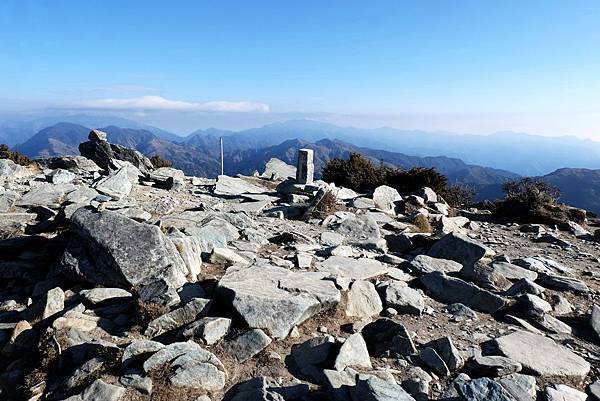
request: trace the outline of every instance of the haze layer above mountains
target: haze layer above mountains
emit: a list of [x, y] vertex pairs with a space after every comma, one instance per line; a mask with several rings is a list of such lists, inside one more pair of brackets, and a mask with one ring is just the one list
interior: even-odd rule
[[126, 119], [108, 116], [75, 115], [56, 118], [46, 118], [22, 122], [0, 122], [0, 142], [7, 143], [28, 156], [41, 157], [79, 154], [78, 144], [86, 140], [90, 128], [101, 128], [107, 132], [111, 142], [135, 148], [146, 155], [159, 154], [190, 175], [214, 177], [219, 173], [219, 136], [224, 138], [226, 174], [248, 174], [261, 169], [270, 158], [275, 157], [291, 164], [295, 163], [298, 148], [314, 148], [317, 172], [333, 157], [347, 157], [350, 152], [358, 152], [378, 163], [382, 162], [402, 168], [421, 167], [433, 167], [448, 177], [450, 183], [468, 184], [476, 189], [479, 199], [494, 199], [501, 196], [501, 183], [523, 175], [543, 177], [561, 188], [563, 201], [598, 212], [600, 207], [595, 194], [600, 192], [600, 171], [592, 170], [600, 167], [600, 143], [571, 137], [549, 137], [512, 133], [499, 133], [491, 135], [465, 135], [419, 131], [406, 131], [389, 128], [369, 129], [347, 128], [310, 120], [294, 120], [236, 132], [216, 129], [198, 130], [185, 137]]

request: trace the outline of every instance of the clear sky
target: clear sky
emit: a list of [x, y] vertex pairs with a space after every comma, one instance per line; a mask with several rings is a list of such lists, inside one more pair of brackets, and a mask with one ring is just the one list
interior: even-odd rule
[[234, 128], [287, 118], [304, 116], [349, 125], [431, 129], [478, 133], [513, 130], [552, 135], [569, 134], [600, 138], [600, 1], [535, 0], [503, 1], [399, 1], [304, 0], [300, 1], [183, 1], [1, 0], [0, 5], [0, 113], [35, 109], [78, 110], [126, 115], [178, 131], [212, 125]]

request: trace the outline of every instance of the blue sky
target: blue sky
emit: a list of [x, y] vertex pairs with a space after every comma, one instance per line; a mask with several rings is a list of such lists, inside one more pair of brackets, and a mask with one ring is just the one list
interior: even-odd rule
[[310, 117], [346, 125], [416, 128], [477, 133], [514, 130], [551, 135], [568, 134], [600, 138], [600, 2], [596, 1], [274, 1], [42, 1], [2, 0], [0, 4], [0, 113], [35, 109], [72, 110], [121, 114], [178, 131], [212, 125], [233, 129], [293, 117]]

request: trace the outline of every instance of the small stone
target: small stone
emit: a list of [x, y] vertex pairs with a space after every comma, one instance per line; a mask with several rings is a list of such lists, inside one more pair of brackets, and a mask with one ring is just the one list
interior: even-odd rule
[[156, 337], [162, 334], [178, 328], [195, 320], [206, 315], [213, 300], [200, 298], [195, 298], [183, 306], [155, 319], [149, 323], [145, 333], [146, 336], [152, 337]]
[[554, 388], [546, 387], [545, 391], [546, 401], [586, 401], [588, 398], [587, 394], [571, 387], [561, 384], [556, 384]]
[[117, 401], [121, 399], [125, 393], [125, 388], [116, 385], [108, 384], [98, 378], [97, 380], [84, 390], [81, 396], [83, 400], [88, 401]]
[[464, 365], [464, 361], [459, 352], [454, 345], [450, 337], [444, 337], [435, 341], [435, 346], [439, 355], [443, 359], [447, 366], [450, 371], [456, 371], [461, 369]]
[[108, 300], [113, 300], [113, 301], [125, 299], [133, 297], [131, 293], [123, 289], [117, 288], [95, 288], [93, 289], [80, 291], [80, 295], [86, 300], [92, 304], [95, 305]]
[[354, 282], [353, 282], [347, 295], [346, 315], [351, 317], [368, 318], [379, 314], [383, 309], [381, 300], [373, 284], [367, 281], [359, 280]]
[[355, 367], [370, 368], [372, 367], [366, 343], [363, 338], [358, 332], [348, 337], [341, 347], [334, 364], [334, 368], [339, 371], [343, 370], [347, 367]]
[[210, 256], [210, 263], [229, 266], [238, 263], [246, 265], [250, 263], [246, 259], [239, 255], [233, 250], [228, 248], [221, 248], [215, 247], [212, 252]]
[[236, 337], [228, 343], [228, 352], [239, 362], [243, 362], [251, 358], [266, 348], [272, 341], [261, 329], [252, 329]]
[[421, 351], [419, 355], [422, 361], [437, 374], [446, 377], [450, 375], [450, 372], [445, 362], [440, 356], [433, 348], [429, 347], [424, 347]]
[[421, 315], [425, 307], [425, 303], [423, 297], [420, 292], [411, 288], [404, 282], [393, 282], [386, 288], [385, 295], [385, 301], [387, 306], [395, 309], [400, 313], [405, 313], [417, 315]]
[[403, 387], [414, 397], [419, 400], [426, 400], [429, 399], [424, 397], [428, 397], [430, 389], [430, 384], [433, 379], [426, 371], [419, 367], [411, 367], [407, 373], [407, 377], [402, 383]]
[[600, 307], [597, 305], [593, 305], [591, 314], [590, 319], [590, 324], [592, 328], [596, 334], [599, 339], [600, 339]]
[[193, 338], [201, 339], [206, 345], [211, 345], [216, 343], [224, 337], [228, 332], [232, 322], [231, 319], [219, 317], [205, 317], [190, 324], [182, 330], [181, 335], [186, 338], [195, 337]]
[[296, 267], [301, 268], [307, 269], [311, 267], [313, 258], [311, 255], [303, 253], [297, 253], [296, 256]]
[[461, 303], [454, 303], [446, 306], [443, 310], [447, 313], [452, 314], [455, 319], [468, 319], [477, 320], [478, 317], [475, 311]]
[[473, 360], [471, 365], [475, 371], [479, 372], [483, 375], [493, 377], [498, 377], [520, 372], [522, 368], [522, 364], [515, 362], [508, 358], [500, 356], [476, 356]]

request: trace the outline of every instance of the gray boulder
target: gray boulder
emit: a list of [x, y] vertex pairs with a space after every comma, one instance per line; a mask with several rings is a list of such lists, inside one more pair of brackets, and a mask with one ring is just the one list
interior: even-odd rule
[[404, 282], [394, 281], [388, 285], [385, 291], [385, 302], [387, 306], [395, 309], [400, 313], [404, 313], [417, 315], [421, 315], [425, 307], [424, 299], [420, 292], [411, 288]]
[[522, 368], [522, 364], [515, 362], [508, 358], [500, 356], [477, 356], [471, 361], [470, 365], [474, 371], [486, 376], [493, 377], [498, 377], [520, 372]]
[[456, 233], [451, 233], [444, 236], [435, 243], [429, 250], [428, 255], [435, 258], [453, 260], [464, 265], [471, 265], [487, 255], [493, 256], [494, 252], [484, 245], [464, 235]]
[[335, 344], [331, 336], [315, 337], [293, 346], [289, 360], [290, 364], [290, 370], [295, 376], [314, 383], [321, 383], [324, 379], [322, 372], [331, 359]]
[[220, 340], [228, 333], [232, 323], [231, 319], [219, 317], [205, 317], [190, 324], [182, 330], [181, 335], [186, 338], [191, 338], [191, 337], [202, 340], [205, 344], [210, 345], [217, 343]]
[[216, 184], [215, 188], [214, 193], [220, 195], [230, 195], [234, 196], [244, 194], [258, 194], [268, 192], [266, 188], [251, 183], [244, 179], [240, 178], [236, 178], [225, 175], [219, 175]]
[[551, 275], [546, 274], [539, 277], [537, 281], [539, 284], [547, 288], [555, 289], [559, 290], [576, 292], [577, 293], [585, 293], [589, 292], [589, 287], [582, 281], [578, 279], [570, 277], [565, 276]]
[[116, 401], [121, 400], [125, 393], [125, 388], [119, 386], [106, 383], [99, 378], [88, 387], [84, 390], [80, 397], [84, 401]]
[[478, 379], [461, 381], [456, 381], [454, 385], [459, 394], [464, 401], [516, 401], [515, 398], [498, 383], [488, 378], [482, 378]]
[[416, 355], [417, 351], [411, 336], [405, 327], [401, 324], [387, 318], [382, 318], [366, 325], [363, 329], [361, 333], [366, 343], [370, 355], [375, 357], [390, 356], [401, 356]]
[[450, 371], [445, 362], [435, 349], [431, 347], [426, 347], [421, 350], [419, 355], [420, 359], [432, 370], [437, 374], [443, 377], [446, 377], [450, 375]]
[[453, 372], [461, 369], [464, 364], [464, 360], [460, 354], [458, 350], [454, 345], [450, 337], [444, 337], [435, 341], [435, 349], [439, 355], [444, 361], [449, 370]]
[[535, 281], [539, 275], [537, 273], [514, 264], [503, 262], [496, 262], [492, 264], [493, 270], [508, 279], [511, 280], [530, 279], [528, 280]]
[[378, 224], [372, 217], [365, 215], [351, 215], [342, 221], [336, 231], [339, 234], [345, 237], [347, 243], [351, 243], [380, 238], [380, 232]]
[[460, 271], [462, 269], [462, 265], [455, 261], [451, 260], [434, 258], [423, 254], [419, 254], [410, 263], [411, 268], [416, 272], [423, 274], [425, 274], [437, 271], [447, 273]]
[[377, 260], [366, 258], [362, 258], [356, 259], [348, 257], [336, 256], [331, 256], [323, 262], [319, 264], [319, 271], [335, 277], [343, 277], [355, 280], [364, 280], [385, 274], [388, 271], [387, 267]]
[[71, 237], [62, 259], [62, 266], [67, 273], [94, 284], [137, 290], [143, 300], [170, 304], [172, 301], [163, 300], [163, 296], [180, 287], [186, 282], [186, 267], [173, 243], [162, 233], [159, 227], [136, 222], [114, 211], [95, 212], [86, 208], [80, 208], [73, 215], [71, 221]]
[[[142, 155], [139, 151], [115, 144], [110, 144], [106, 139], [106, 133], [94, 129], [88, 136], [88, 141], [82, 143], [78, 146], [81, 155], [95, 162], [98, 166], [107, 171], [114, 170], [122, 166], [122, 162], [129, 162], [141, 171], [145, 173], [153, 169], [152, 164], [149, 159]], [[95, 135], [94, 131], [100, 133]]]
[[402, 198], [396, 189], [385, 185], [377, 187], [374, 191], [372, 196], [374, 203], [375, 207], [379, 208], [385, 212], [395, 214], [395, 202], [403, 200]]
[[537, 393], [535, 377], [518, 373], [507, 375], [497, 379], [496, 380], [500, 385], [518, 401], [535, 401]]
[[442, 302], [449, 303], [461, 303], [475, 310], [488, 313], [494, 313], [501, 309], [507, 304], [504, 298], [457, 278], [451, 277], [439, 272], [432, 272], [421, 277], [421, 281], [434, 298]]
[[342, 345], [338, 353], [334, 363], [334, 368], [339, 371], [343, 370], [347, 367], [365, 368], [369, 369], [372, 367], [366, 343], [360, 333], [356, 333], [348, 337]]
[[124, 198], [129, 195], [129, 194], [133, 188], [133, 184], [137, 181], [138, 170], [129, 164], [122, 167], [118, 170], [107, 177], [97, 182], [94, 187], [97, 191], [114, 199], [119, 200]]
[[373, 375], [368, 375], [365, 377], [360, 377], [355, 387], [350, 389], [351, 395], [353, 400], [370, 401], [415, 401], [413, 397], [409, 394], [398, 384], [393, 382], [387, 381]]
[[296, 177], [296, 167], [289, 165], [281, 160], [276, 158], [271, 158], [266, 164], [262, 177], [275, 180], [279, 180]]
[[119, 288], [95, 288], [93, 289], [80, 291], [80, 294], [85, 300], [94, 305], [107, 301], [111, 301], [122, 300], [133, 297], [131, 293], [123, 289]]
[[378, 293], [376, 290], [374, 285], [367, 281], [359, 280], [354, 282], [353, 282], [347, 294], [346, 315], [352, 317], [369, 318], [380, 313], [383, 309], [382, 303]]

